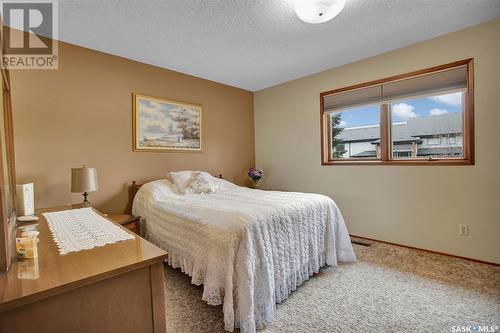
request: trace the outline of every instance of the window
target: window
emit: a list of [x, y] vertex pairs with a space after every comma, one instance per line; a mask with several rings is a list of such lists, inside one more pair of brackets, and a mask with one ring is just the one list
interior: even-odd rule
[[407, 164], [418, 165], [441, 164], [473, 164], [473, 90], [472, 73], [473, 59], [461, 61], [416, 72], [327, 92], [320, 94], [321, 101], [322, 164], [326, 165], [343, 164]]
[[464, 92], [460, 91], [444, 94], [440, 91], [437, 95], [431, 94], [424, 97], [400, 100], [390, 104], [391, 118], [392, 122], [391, 133], [393, 152], [393, 159], [402, 157], [394, 153], [400, 147], [409, 146], [410, 155], [405, 157], [409, 159], [450, 158], [463, 158], [462, 140], [463, 134], [463, 111], [462, 102], [464, 98]]
[[354, 159], [363, 158], [374, 159], [381, 154], [377, 150], [376, 145], [372, 144], [370, 140], [374, 140], [380, 138], [380, 112], [377, 105], [344, 110], [340, 112], [332, 112], [330, 118], [331, 126], [329, 127], [331, 140], [333, 149], [332, 154], [332, 159]]
[[430, 145], [440, 145], [441, 141], [441, 137], [439, 136], [435, 137], [428, 137], [427, 140], [427, 144]]
[[455, 138], [456, 139], [454, 136], [448, 136], [450, 137], [446, 137], [446, 143], [449, 144], [455, 144], [456, 142]]

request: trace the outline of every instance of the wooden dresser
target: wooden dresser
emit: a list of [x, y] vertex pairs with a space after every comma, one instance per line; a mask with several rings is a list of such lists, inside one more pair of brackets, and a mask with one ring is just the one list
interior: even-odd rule
[[40, 238], [38, 248], [39, 258], [14, 261], [9, 271], [0, 275], [0, 332], [93, 332], [165, 332], [164, 276], [163, 263], [167, 253], [136, 235], [135, 239], [66, 255], [60, 255], [50, 233], [46, 221], [40, 213], [67, 209], [71, 209], [71, 205], [50, 209], [38, 210]]

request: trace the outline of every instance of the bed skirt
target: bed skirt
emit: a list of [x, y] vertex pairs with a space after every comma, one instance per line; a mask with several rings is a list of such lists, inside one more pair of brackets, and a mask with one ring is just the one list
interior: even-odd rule
[[[276, 304], [280, 303], [289, 297], [289, 295], [299, 287], [312, 276], [319, 273], [320, 269], [326, 265], [326, 256], [325, 252], [321, 252], [319, 257], [302, 266], [300, 270], [294, 272], [287, 277], [286, 282], [276, 285], [274, 293], [274, 304], [270, 305], [265, 303], [255, 304], [255, 309], [254, 318], [243, 320], [239, 317], [238, 303], [233, 301], [235, 307], [226, 308], [222, 299], [225, 294], [224, 288], [213, 289], [204, 287], [202, 300], [213, 306], [223, 305], [224, 318], [226, 331], [234, 331], [234, 328], [239, 328], [241, 333], [254, 332], [259, 329], [262, 329], [272, 322], [275, 316]], [[189, 257], [169, 247], [162, 241], [150, 234], [146, 233], [145, 238], [149, 241], [166, 251], [168, 256], [165, 262], [173, 268], [180, 268], [183, 273], [191, 277], [191, 283], [196, 286], [205, 285], [205, 279], [204, 269], [198, 265]], [[237, 295], [232, 291], [234, 299], [238, 299]], [[214, 295], [221, 295], [222, 297], [214, 297]]]

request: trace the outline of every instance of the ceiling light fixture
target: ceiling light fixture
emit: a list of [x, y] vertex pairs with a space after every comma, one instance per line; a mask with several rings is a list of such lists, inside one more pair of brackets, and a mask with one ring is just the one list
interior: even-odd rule
[[295, 11], [297, 15], [302, 21], [313, 24], [323, 23], [328, 21], [332, 19], [340, 13], [345, 6], [346, 0], [295, 0]]

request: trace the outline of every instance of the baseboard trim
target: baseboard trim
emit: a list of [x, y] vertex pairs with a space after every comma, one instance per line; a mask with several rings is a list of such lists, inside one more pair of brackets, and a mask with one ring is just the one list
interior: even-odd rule
[[403, 247], [407, 248], [426, 252], [436, 254], [452, 257], [461, 259], [474, 262], [500, 267], [500, 263], [497, 263], [485, 261], [482, 260], [465, 257], [460, 256], [431, 250], [415, 247], [396, 243], [380, 240], [372, 238], [354, 235], [350, 234], [351, 238], [352, 237], [368, 240], [387, 244], [397, 246]]

